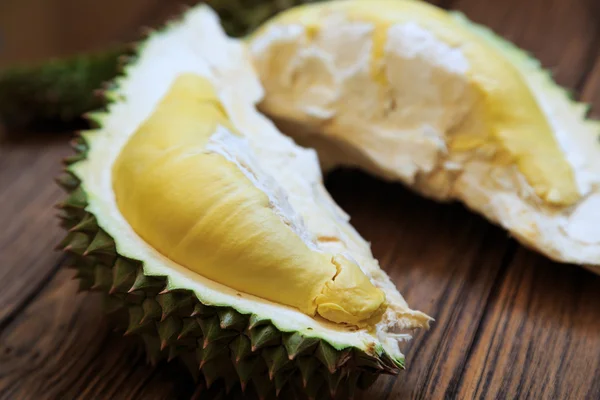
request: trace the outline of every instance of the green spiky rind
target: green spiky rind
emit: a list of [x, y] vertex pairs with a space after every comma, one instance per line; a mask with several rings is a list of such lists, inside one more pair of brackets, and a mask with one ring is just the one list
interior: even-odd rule
[[[61, 220], [69, 222], [69, 232], [57, 247], [73, 255], [74, 261], [69, 266], [75, 269], [80, 291], [94, 290], [103, 293], [107, 310], [120, 324], [119, 328], [124, 334], [140, 337], [146, 350], [148, 363], [156, 364], [162, 360], [181, 359], [187, 367], [198, 372], [191, 374], [209, 388], [217, 382], [229, 393], [239, 391], [261, 398], [270, 398], [300, 391], [312, 398], [317, 398], [324, 393], [350, 398], [358, 382], [372, 382], [374, 377], [384, 374], [396, 374], [403, 366], [403, 359], [396, 360], [386, 354], [381, 346], [367, 349], [351, 348], [337, 348], [323, 339], [311, 337], [295, 332], [281, 332], [268, 318], [254, 314], [244, 314], [230, 307], [202, 304], [194, 292], [170, 286], [167, 276], [150, 276], [145, 273], [143, 262], [118, 255], [113, 238], [99, 226], [96, 217], [87, 211], [87, 196], [78, 177], [73, 171], [76, 164], [86, 159], [89, 143], [96, 131], [82, 131], [72, 145], [76, 154], [64, 160], [65, 170], [57, 182], [69, 194], [57, 207], [62, 210]], [[116, 99], [115, 92], [126, 77], [130, 66], [126, 66], [123, 74], [113, 81], [105, 94], [108, 104]], [[100, 126], [107, 111], [97, 111], [87, 115], [90, 120]], [[178, 21], [173, 21], [165, 25], [165, 30]], [[144, 51], [143, 41], [137, 51]]]
[[600, 121], [593, 119], [587, 119], [591, 105], [586, 103], [576, 101], [576, 94], [571, 90], [561, 86], [556, 83], [550, 70], [543, 68], [542, 63], [531, 53], [519, 47], [510, 41], [505, 39], [488, 27], [471, 21], [464, 13], [457, 11], [449, 11], [450, 15], [462, 26], [486, 40], [486, 42], [497, 50], [515, 66], [517, 67], [526, 78], [539, 80], [540, 84], [544, 91], [543, 96], [552, 96], [563, 107], [570, 109], [577, 118], [581, 121], [582, 125], [588, 129], [600, 140]]
[[120, 47], [96, 53], [80, 54], [64, 58], [58, 58], [35, 65], [14, 66], [0, 73], [0, 121], [9, 126], [28, 126], [35, 122], [44, 122], [58, 119], [67, 122], [80, 118], [84, 112], [103, 107], [106, 101], [99, 90], [103, 83], [115, 77], [131, 52], [127, 47]]
[[[107, 100], [112, 101], [116, 99], [115, 83], [111, 81], [120, 74], [121, 68], [135, 53], [133, 45], [121, 45], [113, 48], [55, 59], [35, 64], [16, 65], [0, 72], [0, 121], [7, 126], [19, 128], [24, 127], [29, 128], [49, 122], [55, 122], [67, 127], [87, 113], [105, 107]], [[241, 37], [253, 31], [262, 23], [279, 12], [291, 7], [323, 0], [211, 0], [206, 2], [219, 14], [223, 27], [227, 34], [233, 37]]]

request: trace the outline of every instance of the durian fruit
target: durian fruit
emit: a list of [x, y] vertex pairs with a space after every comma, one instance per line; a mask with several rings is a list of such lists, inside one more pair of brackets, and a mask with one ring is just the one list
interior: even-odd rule
[[249, 48], [266, 93], [258, 107], [300, 144], [317, 149], [324, 170], [340, 166], [359, 167], [385, 179], [402, 182], [422, 194], [441, 201], [458, 200], [505, 228], [522, 243], [557, 261], [582, 265], [600, 274], [600, 122], [586, 120], [587, 106], [573, 101], [529, 55], [458, 13], [449, 13], [419, 0], [341, 0], [297, 7], [269, 19], [249, 40]]
[[58, 247], [71, 254], [81, 290], [97, 290], [105, 294], [107, 307], [126, 327], [126, 334], [138, 334], [144, 341], [150, 362], [179, 357], [209, 387], [218, 380], [229, 393], [241, 390], [266, 398], [302, 393], [311, 398], [351, 397], [355, 388], [367, 388], [380, 374], [397, 374], [405, 365], [399, 345], [410, 338], [412, 329], [427, 328], [432, 318], [409, 307], [371, 253], [370, 247], [350, 225], [348, 216], [332, 201], [324, 187], [315, 150], [300, 148], [254, 108], [264, 94], [243, 42], [225, 36], [216, 13], [204, 4], [187, 11], [182, 18], [150, 36], [140, 47], [137, 56], [106, 94], [110, 103], [107, 110], [90, 114], [98, 129], [83, 131], [73, 144], [78, 153], [66, 160], [66, 172], [57, 180], [70, 194], [60, 205], [62, 224], [70, 231]]
[[[119, 73], [123, 64], [132, 54], [131, 46], [124, 44], [112, 48], [64, 57], [59, 57], [39, 63], [14, 65], [0, 72], [0, 123], [10, 128], [9, 132], [22, 128], [35, 129], [39, 127], [46, 130], [50, 122], [57, 129], [71, 128], [75, 123], [82, 122], [80, 118], [82, 114], [103, 107], [105, 98], [102, 94], [104, 83], [115, 78]], [[280, 11], [295, 5], [313, 2], [315, 0], [210, 0], [210, 6], [219, 14], [224, 29], [229, 36], [236, 37], [244, 36], [255, 29], [263, 22]]]

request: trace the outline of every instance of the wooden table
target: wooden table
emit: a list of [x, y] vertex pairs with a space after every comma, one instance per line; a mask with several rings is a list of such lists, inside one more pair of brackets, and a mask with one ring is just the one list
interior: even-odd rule
[[[504, 398], [600, 399], [600, 277], [575, 266], [556, 264], [520, 246], [503, 231], [458, 205], [440, 205], [416, 196], [399, 185], [386, 184], [360, 173], [340, 172], [328, 178], [328, 186], [337, 201], [353, 216], [352, 222], [372, 244], [374, 253], [411, 305], [435, 317], [431, 331], [420, 333], [406, 348], [408, 369], [395, 378], [383, 378], [368, 392], [361, 395], [363, 399], [404, 398]], [[0, 143], [0, 399], [188, 399], [195, 389], [180, 364], [146, 365], [144, 353], [128, 339], [116, 335], [102, 315], [97, 296], [77, 293], [72, 271], [60, 268], [62, 256], [52, 249], [62, 235], [52, 205], [64, 196], [51, 179], [60, 171], [60, 159], [69, 154], [69, 134], [26, 134]], [[592, 114], [600, 116], [600, 2], [596, 0], [439, 0], [442, 6], [461, 10], [477, 22], [484, 23], [535, 54], [554, 73], [558, 81], [592, 104]], [[0, 1], [0, 27], [3, 37], [2, 64], [83, 50], [134, 37], [141, 25], [156, 25], [174, 10], [172, 3], [155, 0], [24, 0], [18, 1]]]

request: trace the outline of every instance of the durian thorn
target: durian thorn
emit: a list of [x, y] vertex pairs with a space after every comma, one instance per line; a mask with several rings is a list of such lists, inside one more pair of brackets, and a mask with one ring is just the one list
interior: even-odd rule
[[[73, 248], [73, 246], [69, 244], [70, 245], [68, 245], [62, 249], [63, 251], [68, 252], [72, 250]], [[60, 250], [60, 246], [58, 249]]]
[[203, 342], [203, 349], [206, 349], [210, 343], [211, 342], [207, 339], [209, 338], [205, 338], [205, 340]]
[[129, 336], [134, 333], [134, 331], [132, 330], [127, 329], [123, 334], [124, 338], [125, 337]]
[[255, 346], [251, 346], [251, 352], [256, 352], [257, 351], [257, 347]]
[[206, 360], [203, 359], [201, 362], [200, 360], [199, 367], [201, 370], [206, 363]]
[[168, 346], [168, 342], [167, 341], [163, 339], [161, 342], [160, 350], [162, 351]]
[[161, 316], [160, 322], [163, 322], [167, 317], [168, 319], [169, 315], [163, 312]]
[[[114, 285], [109, 289], [108, 294], [111, 295], [115, 294], [117, 291], [117, 289]], [[142, 320], [143, 322], [143, 317]]]
[[174, 354], [169, 354], [168, 359], [167, 357], [167, 362], [170, 362], [178, 356]]
[[275, 373], [274, 369], [272, 368], [270, 368], [268, 372], [269, 377], [270, 381], [273, 381]]
[[242, 392], [245, 393], [246, 388], [247, 384], [247, 382], [245, 381], [240, 381], [240, 384]]
[[162, 291], [157, 294], [161, 295], [166, 294], [170, 292], [170, 290], [168, 289], [163, 289]]

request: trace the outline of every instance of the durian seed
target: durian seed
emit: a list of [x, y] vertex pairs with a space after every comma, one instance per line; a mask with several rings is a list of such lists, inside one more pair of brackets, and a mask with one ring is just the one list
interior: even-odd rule
[[250, 330], [251, 350], [253, 352], [264, 347], [277, 344], [280, 342], [280, 334], [278, 330], [272, 325], [265, 325]]

